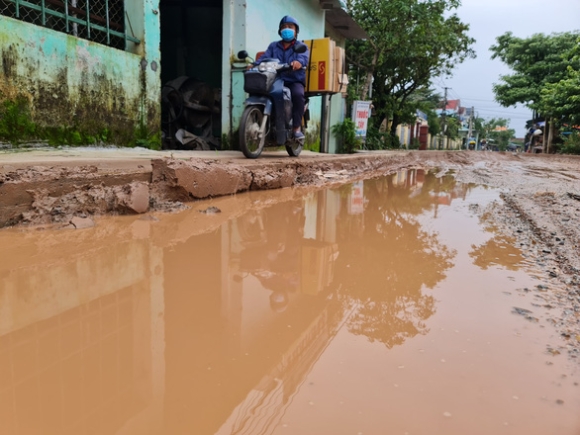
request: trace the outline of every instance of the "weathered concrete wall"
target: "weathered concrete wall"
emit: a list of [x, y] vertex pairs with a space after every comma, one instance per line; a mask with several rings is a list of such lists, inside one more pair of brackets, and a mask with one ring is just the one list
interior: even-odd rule
[[278, 25], [281, 18], [286, 15], [294, 17], [300, 24], [299, 39], [315, 39], [324, 37], [325, 23], [325, 15], [318, 2], [314, 2], [310, 0], [300, 0], [292, 2], [265, 2], [258, 0], [247, 0], [247, 18], [246, 22], [247, 34], [246, 40], [247, 44], [247, 50], [252, 56], [259, 51], [265, 50], [269, 43], [276, 40], [280, 40], [278, 33]]
[[[112, 131], [119, 140], [131, 140], [135, 128], [142, 119], [151, 130], [159, 129], [160, 116], [159, 97], [159, 30], [158, 15], [153, 12], [154, 0], [138, 0], [131, 4], [133, 9], [140, 4], [139, 14], [133, 10], [132, 26], [142, 43], [128, 48], [134, 52], [119, 50], [62, 33], [0, 15], [0, 79], [13, 91], [30, 97], [33, 121], [41, 126], [73, 128], [96, 133], [105, 129]], [[10, 97], [4, 91], [0, 96], [0, 101]]]

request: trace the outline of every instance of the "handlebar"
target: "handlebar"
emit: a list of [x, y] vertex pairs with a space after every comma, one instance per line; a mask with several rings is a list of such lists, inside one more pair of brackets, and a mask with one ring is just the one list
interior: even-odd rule
[[[291, 65], [286, 63], [284, 64], [279, 64], [279, 66], [280, 67], [276, 68], [277, 72], [282, 72], [294, 71]], [[259, 64], [253, 63], [251, 63], [252, 67], [256, 67], [260, 65]], [[304, 72], [307, 68], [304, 66], [303, 66], [298, 70], [304, 70]]]
[[[289, 64], [283, 64], [279, 70], [293, 70], [292, 66]], [[306, 68], [307, 67], [303, 66], [302, 67], [297, 70], [306, 70]]]

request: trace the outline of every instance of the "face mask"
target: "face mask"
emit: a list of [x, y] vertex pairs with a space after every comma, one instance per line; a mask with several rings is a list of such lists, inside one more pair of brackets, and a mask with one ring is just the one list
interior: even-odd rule
[[293, 40], [294, 38], [294, 30], [287, 28], [283, 29], [282, 29], [280, 33], [283, 40], [287, 42], [289, 42]]

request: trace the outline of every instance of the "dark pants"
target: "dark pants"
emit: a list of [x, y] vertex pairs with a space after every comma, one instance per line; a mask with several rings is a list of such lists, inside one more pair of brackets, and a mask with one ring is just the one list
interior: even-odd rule
[[290, 89], [291, 92], [293, 109], [292, 110], [293, 124], [293, 128], [297, 128], [301, 126], [302, 122], [302, 118], [304, 114], [305, 102], [305, 98], [304, 94], [305, 90], [303, 83], [291, 83], [285, 82], [285, 86]]

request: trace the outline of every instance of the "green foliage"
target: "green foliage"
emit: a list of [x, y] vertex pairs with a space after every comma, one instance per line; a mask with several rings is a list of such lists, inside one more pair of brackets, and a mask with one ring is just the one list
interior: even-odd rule
[[515, 37], [510, 31], [496, 38], [497, 44], [491, 47], [492, 59], [498, 58], [515, 72], [510, 75], [500, 76], [501, 83], [495, 84], [493, 88], [496, 99], [503, 106], [511, 106], [522, 103], [534, 110], [542, 110], [541, 96], [543, 88], [549, 84], [557, 83], [566, 78], [568, 68], [573, 63], [578, 64], [578, 60], [573, 62], [565, 56], [573, 49], [580, 34], [571, 32], [549, 35], [537, 34], [525, 39]]
[[398, 149], [401, 147], [399, 138], [397, 135], [393, 135], [390, 131], [382, 131], [371, 125], [369, 125], [367, 130], [367, 134], [365, 142], [366, 149], [373, 150]]
[[116, 140], [121, 143], [128, 143], [153, 149], [160, 149], [160, 132], [150, 132], [142, 122], [131, 136], [131, 130], [125, 133], [121, 132], [113, 132], [109, 128], [98, 125], [81, 126], [77, 125], [52, 127], [41, 126], [32, 121], [29, 99], [22, 97], [18, 97], [13, 100], [5, 100], [0, 106], [0, 140], [9, 141], [12, 145], [17, 146], [28, 140], [38, 140], [47, 141], [49, 145], [54, 146], [69, 145], [73, 146], [110, 144]]
[[224, 150], [230, 150], [231, 148], [231, 144], [229, 138], [227, 134], [223, 133], [222, 135], [221, 142], [221, 149]]
[[37, 136], [42, 139], [47, 141], [52, 146], [68, 145], [73, 146], [110, 144], [112, 141], [112, 132], [107, 128], [102, 129], [99, 131], [88, 131], [77, 126], [72, 126], [68, 127], [45, 127], [37, 129]]
[[221, 139], [226, 141], [222, 142], [221, 149], [224, 150], [240, 150], [239, 141], [239, 129], [234, 130], [231, 135], [224, 137], [223, 135]]
[[356, 133], [355, 124], [350, 118], [346, 118], [342, 123], [336, 124], [331, 128], [332, 133], [336, 136], [340, 143], [340, 147], [339, 148], [341, 153], [353, 153], [355, 150], [360, 148], [361, 141], [356, 137]]
[[509, 144], [511, 139], [515, 137], [515, 130], [509, 129], [505, 131], [495, 131], [490, 134], [490, 138], [493, 139], [498, 146], [501, 151], [505, 151]]
[[134, 146], [138, 146], [154, 150], [161, 150], [161, 135], [160, 131], [156, 131], [152, 132], [145, 123], [143, 117], [135, 130], [134, 137]]
[[484, 131], [484, 127], [485, 121], [483, 118], [479, 117], [475, 117], [473, 121], [473, 130], [477, 135], [479, 132], [479, 136], [482, 136]]
[[457, 139], [459, 136], [459, 129], [461, 126], [461, 122], [458, 117], [454, 116], [447, 116], [444, 121], [446, 126], [445, 135], [450, 139]]
[[563, 143], [559, 150], [559, 153], [564, 154], [573, 154], [580, 155], [580, 132], [576, 132], [561, 138], [563, 139]]
[[435, 112], [434, 111], [430, 111], [427, 113], [428, 117], [429, 133], [433, 136], [434, 136], [438, 135], [441, 131], [441, 126], [439, 118]]
[[515, 130], [511, 129], [499, 129], [504, 127], [508, 127], [509, 121], [503, 118], [492, 118], [491, 120], [482, 122], [482, 130], [480, 133], [481, 139], [491, 140], [497, 145], [500, 150], [505, 151], [511, 139], [515, 137]]
[[413, 139], [409, 145], [408, 149], [409, 148], [411, 150], [418, 150], [420, 147], [420, 142], [418, 138], [413, 138]]
[[319, 136], [313, 141], [308, 141], [304, 144], [303, 149], [306, 150], [314, 152], [320, 152], [320, 138]]
[[400, 139], [398, 135], [390, 133], [388, 133], [385, 137], [385, 148], [388, 149], [400, 149], [401, 147]]
[[8, 141], [15, 146], [26, 140], [34, 137], [36, 132], [36, 126], [31, 120], [31, 115], [29, 101], [23, 97], [18, 97], [14, 100], [5, 100], [0, 107], [0, 138]]
[[493, 118], [487, 121], [481, 118], [476, 118], [475, 127], [474, 131], [479, 132], [480, 139], [484, 139], [498, 146], [499, 150], [504, 151], [507, 149], [511, 139], [515, 137], [515, 130], [507, 128], [509, 125], [509, 121], [504, 118]]
[[542, 112], [551, 117], [558, 119], [563, 122], [578, 124], [580, 123], [580, 36], [575, 46], [565, 57], [571, 63], [567, 67], [566, 76], [559, 81], [554, 83], [547, 83], [541, 91], [541, 106]]
[[378, 128], [385, 118], [391, 120], [390, 126], [391, 134], [395, 134], [398, 125], [412, 117], [417, 109], [417, 101], [410, 98], [414, 93], [428, 86], [432, 78], [450, 73], [454, 66], [469, 57], [474, 57], [474, 52], [470, 47], [475, 41], [467, 35], [469, 26], [461, 22], [457, 15], [450, 13], [460, 5], [459, 0], [435, 0], [427, 2], [418, 0], [348, 0], [347, 5], [350, 13], [369, 35], [369, 39], [348, 41], [347, 46], [348, 61], [351, 65], [351, 82], [358, 93], [357, 99], [366, 99], [372, 79], [374, 109], [373, 114], [374, 125]]
[[367, 127], [367, 134], [365, 140], [365, 147], [370, 150], [382, 150], [387, 148], [387, 144], [388, 140], [387, 137], [389, 133], [381, 131], [377, 128], [371, 124]]

